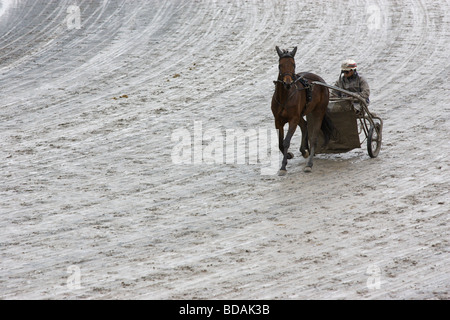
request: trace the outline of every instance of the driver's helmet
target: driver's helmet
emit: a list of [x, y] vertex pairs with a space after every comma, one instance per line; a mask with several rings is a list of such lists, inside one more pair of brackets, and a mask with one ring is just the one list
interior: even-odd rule
[[344, 60], [341, 65], [341, 70], [344, 71], [356, 70], [357, 66], [356, 62], [355, 61], [351, 59], [346, 59], [348, 60]]

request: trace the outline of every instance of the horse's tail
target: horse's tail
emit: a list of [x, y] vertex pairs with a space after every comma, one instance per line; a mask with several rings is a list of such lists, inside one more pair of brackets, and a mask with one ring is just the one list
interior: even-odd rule
[[331, 119], [328, 115], [328, 111], [327, 111], [322, 121], [321, 128], [322, 131], [324, 135], [324, 146], [327, 145], [330, 139], [331, 138], [335, 138], [337, 134], [337, 131], [331, 120]]

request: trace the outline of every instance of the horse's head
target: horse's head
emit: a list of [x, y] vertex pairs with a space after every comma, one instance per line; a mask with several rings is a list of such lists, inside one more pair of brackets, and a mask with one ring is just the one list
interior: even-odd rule
[[298, 48], [296, 47], [290, 52], [287, 50], [282, 50], [276, 45], [276, 49], [279, 56], [279, 73], [278, 82], [281, 82], [288, 91], [294, 83], [295, 79], [295, 62], [294, 57]]

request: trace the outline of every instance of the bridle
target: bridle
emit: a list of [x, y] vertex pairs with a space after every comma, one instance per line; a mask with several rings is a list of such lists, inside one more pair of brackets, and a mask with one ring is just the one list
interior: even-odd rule
[[[298, 77], [293, 73], [289, 73], [288, 71], [287, 73], [279, 74], [279, 79], [278, 79], [274, 81], [273, 81], [275, 85], [278, 83], [283, 84], [284, 88], [288, 90], [291, 89], [286, 87], [290, 86], [296, 86], [296, 84], [300, 79], [300, 77]], [[280, 79], [284, 79], [285, 76], [290, 76], [293, 81], [293, 82], [289, 84]]]
[[[296, 86], [296, 81], [297, 83], [299, 79], [300, 78], [296, 76], [295, 72], [286, 72], [284, 73], [279, 73], [278, 79], [274, 82], [275, 84], [280, 83], [284, 86], [286, 90], [290, 90], [291, 86]], [[285, 51], [284, 53], [280, 55], [279, 62], [279, 70], [281, 71], [280, 63], [283, 58], [290, 58], [294, 59], [293, 55], [290, 53]], [[288, 76], [292, 79], [293, 83], [285, 83], [283, 79], [287, 76]], [[296, 66], [294, 60], [294, 71]]]
[[[287, 72], [283, 73], [279, 73], [278, 79], [274, 81], [273, 81], [275, 85], [280, 84], [282, 84], [285, 90], [290, 91], [291, 91], [284, 104], [278, 101], [276, 97], [275, 96], [275, 101], [281, 106], [285, 109], [289, 100], [296, 94], [300, 91], [308, 89], [306, 87], [300, 88], [298, 88], [297, 84], [301, 79], [301, 77], [296, 75], [295, 73]], [[283, 80], [286, 76], [290, 76], [293, 81], [292, 83], [287, 83]], [[285, 56], [280, 57], [280, 61], [283, 58], [288, 57], [292, 57], [293, 56], [287, 55]], [[296, 90], [291, 90], [293, 88]], [[294, 64], [294, 68], [295, 70], [295, 66]]]

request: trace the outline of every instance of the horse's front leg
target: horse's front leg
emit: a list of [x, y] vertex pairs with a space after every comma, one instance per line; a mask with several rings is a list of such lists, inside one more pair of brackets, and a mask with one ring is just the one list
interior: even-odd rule
[[288, 159], [292, 159], [294, 156], [292, 153], [288, 152], [290, 145], [291, 140], [295, 132], [297, 125], [298, 121], [292, 121], [292, 119], [289, 123], [289, 127], [288, 132], [285, 138], [283, 140], [281, 133], [285, 134], [283, 133], [281, 129], [279, 137], [280, 150], [283, 149], [283, 156], [282, 165], [280, 169], [279, 174], [281, 176], [285, 175], [287, 172], [286, 168]]
[[284, 154], [284, 149], [283, 145], [284, 137], [284, 123], [276, 122], [275, 125], [276, 128], [278, 133], [278, 141], [279, 149], [282, 154]]
[[[284, 155], [285, 151], [284, 144], [285, 139], [284, 138], [284, 127], [285, 123], [276, 123], [276, 128], [278, 133], [279, 143], [279, 148], [280, 152]], [[289, 152], [288, 155], [288, 159], [290, 159], [294, 157], [294, 155], [293, 154]]]
[[302, 138], [301, 142], [300, 151], [302, 155], [304, 158], [308, 158], [309, 156], [308, 136], [307, 123], [303, 118], [302, 116], [300, 119], [299, 125], [301, 129], [302, 134]]

